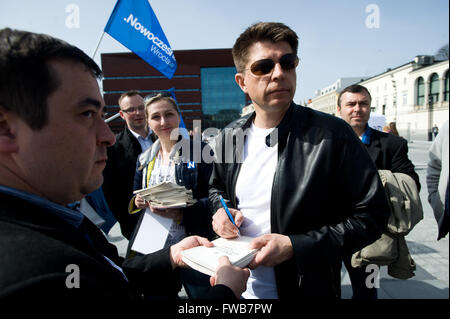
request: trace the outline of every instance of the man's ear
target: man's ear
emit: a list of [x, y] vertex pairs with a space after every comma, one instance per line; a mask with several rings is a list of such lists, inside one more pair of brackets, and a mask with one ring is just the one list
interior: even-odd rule
[[341, 116], [339, 115], [341, 115], [340, 112], [341, 109], [340, 106], [337, 105], [336, 108], [337, 112], [337, 115]]
[[245, 82], [245, 78], [243, 74], [241, 73], [236, 73], [235, 76], [235, 80], [236, 82], [242, 90], [243, 92], [247, 94], [247, 88]]
[[17, 152], [19, 148], [17, 142], [17, 141], [13, 127], [14, 127], [13, 123], [15, 116], [10, 112], [0, 105], [0, 152], [4, 153], [8, 153]]

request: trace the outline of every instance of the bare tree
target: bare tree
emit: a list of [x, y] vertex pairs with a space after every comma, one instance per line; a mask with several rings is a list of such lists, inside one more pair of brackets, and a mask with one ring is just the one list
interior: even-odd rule
[[449, 44], [445, 44], [447, 45], [442, 46], [436, 53], [434, 57], [435, 57], [436, 60], [448, 60], [449, 58]]

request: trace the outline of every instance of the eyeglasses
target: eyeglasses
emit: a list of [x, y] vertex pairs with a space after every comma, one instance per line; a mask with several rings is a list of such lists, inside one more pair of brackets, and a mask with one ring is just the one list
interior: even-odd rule
[[141, 112], [143, 112], [145, 108], [145, 106], [143, 105], [136, 107], [130, 107], [126, 109], [122, 109], [121, 111], [125, 113], [131, 114], [135, 113], [139, 110]]
[[[262, 76], [271, 73], [276, 64], [276, 62], [271, 59], [264, 59], [253, 62], [249, 69], [255, 76]], [[292, 53], [290, 54], [286, 54], [281, 57], [278, 62], [283, 70], [287, 71], [296, 68], [299, 62], [299, 59], [296, 54]]]

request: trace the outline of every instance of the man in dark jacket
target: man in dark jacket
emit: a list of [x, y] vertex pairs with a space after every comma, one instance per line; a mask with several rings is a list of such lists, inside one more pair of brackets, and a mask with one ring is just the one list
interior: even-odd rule
[[[400, 137], [373, 129], [368, 126], [371, 109], [371, 96], [368, 90], [363, 86], [355, 84], [348, 87], [341, 91], [338, 97], [337, 110], [341, 117], [349, 124], [365, 146], [371, 158], [378, 169], [389, 170], [395, 173], [403, 173], [408, 175], [415, 181], [418, 191], [420, 191], [420, 185], [419, 178], [414, 169], [414, 166], [408, 157], [408, 150], [407, 141]], [[346, 256], [344, 260], [352, 285], [354, 299], [377, 299], [377, 290], [374, 286], [370, 288], [365, 285], [367, 274], [364, 268], [353, 268], [351, 265], [351, 256]]]
[[103, 174], [104, 178], [103, 191], [110, 208], [120, 225], [122, 234], [129, 240], [136, 225], [139, 216], [128, 214], [128, 205], [132, 196], [134, 176], [136, 165], [138, 155], [150, 147], [153, 142], [151, 133], [147, 128], [146, 123], [144, 103], [143, 98], [138, 91], [129, 91], [122, 94], [118, 100], [121, 118], [125, 120], [126, 126], [124, 130], [116, 135], [116, 143], [112, 146], [108, 148], [108, 160]]
[[215, 141], [215, 153], [217, 157], [210, 181], [210, 202], [213, 212], [213, 229], [219, 236], [230, 238], [238, 236], [238, 229], [230, 220], [220, 202], [221, 195], [227, 203], [241, 234], [253, 237], [252, 247], [261, 248], [250, 265], [253, 269], [243, 298], [282, 298], [287, 299], [307, 297], [340, 298], [340, 268], [342, 256], [356, 251], [378, 239], [387, 223], [389, 206], [377, 170], [350, 127], [343, 120], [292, 103], [296, 87], [296, 76], [298, 37], [290, 28], [280, 23], [256, 23], [242, 33], [233, 47], [233, 57], [238, 72], [235, 77], [237, 83], [252, 100], [255, 111], [237, 120], [224, 129]]
[[363, 86], [355, 84], [348, 87], [341, 91], [338, 97], [337, 111], [341, 118], [349, 124], [365, 146], [370, 156], [378, 169], [390, 170], [395, 173], [403, 173], [408, 175], [415, 180], [419, 192], [421, 187], [417, 173], [415, 171], [414, 165], [408, 157], [408, 150], [407, 141], [400, 137], [373, 129], [368, 126], [371, 109], [371, 96], [368, 90]]
[[[139, 302], [143, 293], [147, 295], [168, 296], [178, 282], [173, 269], [184, 265], [181, 258], [181, 250], [200, 245], [213, 245], [204, 238], [192, 236], [164, 250], [125, 261], [118, 255], [116, 247], [109, 243], [99, 229], [78, 211], [69, 209], [66, 205], [79, 200], [99, 187], [103, 181], [102, 171], [106, 163], [106, 149], [115, 142], [114, 135], [104, 121], [103, 114], [105, 105], [100, 93], [97, 80], [102, 74], [95, 62], [79, 49], [60, 40], [44, 35], [4, 28], [0, 33], [0, 243], [0, 303], [12, 301], [28, 304], [32, 301], [39, 301], [53, 306], [62, 304], [80, 307], [76, 299], [91, 302], [107, 302], [119, 306], [131, 301]], [[245, 287], [248, 270], [232, 267], [225, 257], [211, 281], [214, 285], [209, 296], [228, 297], [239, 296]]]

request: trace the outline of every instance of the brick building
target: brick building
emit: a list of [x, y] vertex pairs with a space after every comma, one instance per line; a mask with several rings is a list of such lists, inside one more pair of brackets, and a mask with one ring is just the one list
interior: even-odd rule
[[[104, 74], [103, 85], [104, 97], [109, 117], [119, 111], [118, 99], [121, 94], [129, 90], [138, 90], [145, 96], [162, 90], [175, 89], [175, 93], [183, 119], [188, 129], [192, 129], [192, 120], [202, 120], [202, 130], [208, 127], [222, 128], [238, 117], [243, 107], [249, 103], [249, 98], [241, 90], [235, 82], [234, 77], [236, 70], [234, 66], [230, 49], [210, 49], [206, 50], [184, 50], [174, 51], [178, 66], [173, 78], [169, 80], [155, 69], [133, 53], [110, 53], [101, 55], [102, 70]], [[119, 118], [110, 122], [111, 128], [116, 132], [122, 129], [126, 122]]]

